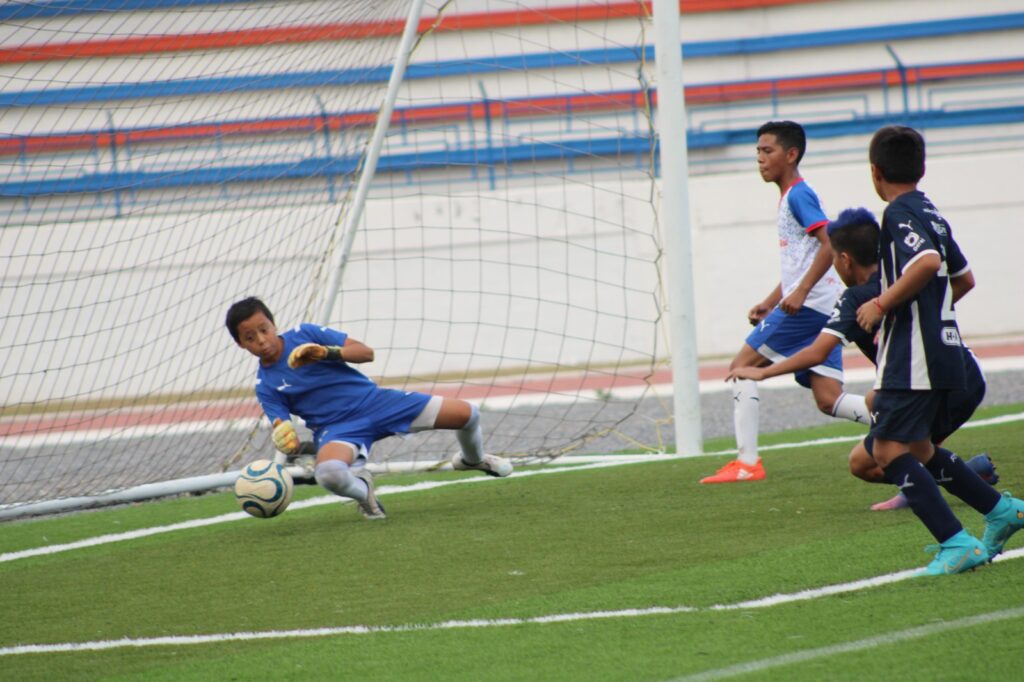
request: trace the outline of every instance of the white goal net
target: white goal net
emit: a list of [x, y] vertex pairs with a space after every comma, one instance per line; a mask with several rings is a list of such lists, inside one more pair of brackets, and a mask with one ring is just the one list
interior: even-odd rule
[[[0, 505], [80, 495], [231, 469], [269, 449], [269, 430], [252, 393], [256, 359], [234, 345], [222, 321], [230, 303], [254, 294], [270, 305], [281, 328], [305, 321], [331, 325], [375, 348], [377, 360], [359, 368], [383, 385], [465, 398], [481, 406], [487, 451], [522, 457], [551, 457], [579, 449], [662, 448], [669, 412], [649, 387], [658, 367], [661, 251], [656, 227], [648, 17], [642, 3], [608, 5], [472, 0], [427, 5], [370, 191], [328, 320], [320, 312], [346, 236], [342, 232], [409, 8], [407, 0], [284, 2], [152, 2], [142, 10], [99, 0], [79, 3], [8, 4], [0, 30], [0, 213]], [[379, 442], [370, 461], [436, 463], [456, 449], [451, 434], [442, 432]]]

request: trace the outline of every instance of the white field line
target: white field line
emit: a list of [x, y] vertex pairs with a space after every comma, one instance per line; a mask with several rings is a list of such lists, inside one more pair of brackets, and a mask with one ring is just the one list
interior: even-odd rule
[[[171, 532], [214, 525], [222, 523], [251, 519], [246, 513], [239, 511], [208, 518], [94, 537], [68, 543], [45, 546], [0, 554], [0, 564], [30, 557], [49, 555], [79, 549], [135, 539]], [[514, 478], [596, 469], [633, 464], [681, 459], [698, 456], [710, 456], [735, 454], [736, 450], [726, 450], [694, 455], [670, 455], [666, 454], [581, 456], [577, 459], [588, 463], [555, 466], [516, 472]], [[474, 477], [435, 481], [426, 481], [405, 486], [382, 486], [376, 491], [381, 495], [423, 491], [455, 485], [490, 482], [497, 483], [497, 479], [486, 477]], [[863, 436], [847, 436], [764, 446], [759, 450], [768, 450], [798, 448], [816, 445], [859, 441]], [[297, 510], [329, 504], [344, 503], [349, 501], [333, 495], [323, 495], [292, 503], [288, 510]], [[972, 428], [1009, 423], [1024, 420], [1024, 412], [969, 422], [960, 428]], [[565, 464], [578, 458], [566, 457], [558, 460]]]
[[[107, 650], [119, 648], [143, 648], [157, 646], [179, 646], [228, 642], [428, 631], [487, 628], [631, 618], [727, 610], [749, 610], [820, 598], [907, 580], [919, 574], [920, 570], [910, 570], [847, 583], [731, 604], [721, 604], [703, 608], [684, 606], [656, 607], [555, 614], [522, 618], [455, 620], [418, 624], [390, 625], [358, 625], [304, 629], [139, 638], [46, 644], [24, 644], [0, 648], [0, 657], [13, 655]], [[892, 640], [883, 635], [865, 640], [796, 653], [703, 673], [730, 676], [759, 669], [745, 667], [758, 664], [769, 667], [876, 646]], [[900, 632], [917, 634], [905, 638], [921, 637], [955, 627], [966, 627], [983, 621], [977, 619], [991, 618], [995, 620], [1014, 618], [1024, 614], [1024, 606], [1016, 609], [992, 613], [943, 624], [924, 626]], [[1024, 557], [1024, 548], [1000, 554], [997, 562]], [[695, 677], [683, 679], [719, 679], [715, 677]], [[925, 579], [952, 579], [948, 578], [920, 578]]]
[[673, 682], [705, 682], [724, 679], [750, 673], [756, 673], [772, 668], [790, 665], [852, 652], [863, 651], [910, 640], [924, 638], [935, 634], [1024, 617], [1024, 606], [1010, 609], [986, 613], [951, 621], [945, 621], [886, 633], [855, 641], [821, 647], [748, 662], [673, 679]]

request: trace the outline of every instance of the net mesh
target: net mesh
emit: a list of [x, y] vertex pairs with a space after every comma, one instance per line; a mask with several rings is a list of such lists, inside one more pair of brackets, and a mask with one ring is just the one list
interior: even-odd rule
[[[344, 260], [338, 252], [373, 124], [384, 95], [409, 2], [163, 3], [132, 11], [99, 0], [74, 6], [22, 5], [3, 22], [0, 68], [6, 77], [0, 97], [0, 204], [5, 226], [0, 232], [0, 396], [0, 504], [80, 495], [223, 470], [270, 452], [269, 431], [251, 392], [257, 360], [235, 346], [222, 323], [229, 304], [252, 294], [268, 302], [281, 329], [305, 321], [328, 324], [375, 348], [377, 360], [359, 368], [383, 385], [467, 399], [481, 406], [487, 451], [525, 457], [550, 457], [582, 448], [658, 447], [667, 412], [650, 390], [658, 344], [660, 250], [654, 210], [646, 35], [649, 18], [639, 5], [626, 12], [477, 0], [427, 6], [364, 211]], [[380, 441], [370, 459], [379, 462], [435, 462], [456, 450], [450, 432]], [[322, 320], [328, 285], [340, 260], [346, 261], [336, 303]]]

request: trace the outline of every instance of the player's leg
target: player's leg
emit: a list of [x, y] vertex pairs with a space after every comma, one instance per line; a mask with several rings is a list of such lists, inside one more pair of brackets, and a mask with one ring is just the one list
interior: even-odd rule
[[365, 467], [366, 455], [366, 448], [364, 444], [334, 439], [329, 435], [323, 435], [317, 441], [322, 443], [318, 451], [314, 471], [315, 481], [327, 490], [337, 495], [355, 500], [362, 515], [367, 519], [374, 520], [386, 518], [386, 513], [376, 496], [372, 475]]
[[512, 473], [513, 467], [507, 459], [493, 455], [485, 454], [483, 450], [483, 440], [479, 411], [476, 406], [462, 400], [432, 396], [423, 411], [413, 422], [410, 430], [438, 429], [455, 430], [461, 451], [452, 457], [452, 467], [457, 470], [478, 470], [495, 477], [505, 477]]
[[871, 431], [874, 441], [872, 447], [874, 458], [889, 480], [906, 496], [909, 506], [939, 543], [936, 557], [925, 569], [926, 573], [935, 575], [962, 572], [985, 562], [989, 558], [985, 546], [965, 530], [944, 499], [934, 478], [924, 465], [934, 457], [934, 447], [930, 438], [930, 429], [935, 413], [946, 397], [939, 391], [882, 391], [877, 392], [873, 406], [875, 418]]
[[[701, 483], [724, 483], [761, 480], [765, 478], [765, 472], [758, 454], [759, 408], [760, 399], [757, 382], [750, 380], [736, 380], [731, 385], [734, 415], [734, 430], [738, 453], [737, 458], [718, 470], [715, 474], [702, 479]], [[771, 363], [746, 342], [730, 364], [730, 369], [748, 366], [764, 366]]]
[[[866, 396], [845, 392], [843, 385], [843, 370], [841, 345], [836, 345], [824, 362], [805, 373], [797, 373], [796, 380], [802, 384], [809, 383], [819, 411], [827, 415], [867, 425], [869, 421], [869, 413]], [[786, 356], [794, 354], [798, 350], [787, 349]]]

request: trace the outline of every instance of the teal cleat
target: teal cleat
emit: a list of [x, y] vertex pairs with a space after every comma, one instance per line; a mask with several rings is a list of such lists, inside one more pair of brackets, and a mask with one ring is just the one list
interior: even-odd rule
[[923, 575], [944, 575], [961, 573], [972, 569], [987, 562], [988, 556], [985, 545], [965, 530], [961, 531], [940, 545], [930, 545], [925, 551], [936, 551], [936, 556], [923, 571]]
[[1009, 493], [1005, 493], [992, 511], [985, 515], [986, 523], [982, 541], [988, 551], [989, 561], [1003, 551], [1005, 544], [1010, 537], [1024, 526], [1024, 501], [1014, 498]]

